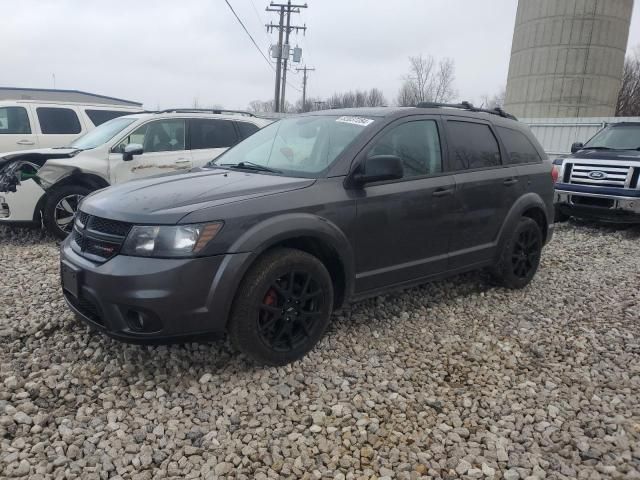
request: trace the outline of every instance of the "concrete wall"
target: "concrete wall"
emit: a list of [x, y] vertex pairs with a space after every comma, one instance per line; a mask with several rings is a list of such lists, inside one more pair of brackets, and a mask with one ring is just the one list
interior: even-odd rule
[[517, 12], [507, 86], [505, 109], [519, 117], [608, 117], [615, 115], [615, 104], [620, 86], [634, 0], [519, 0]]

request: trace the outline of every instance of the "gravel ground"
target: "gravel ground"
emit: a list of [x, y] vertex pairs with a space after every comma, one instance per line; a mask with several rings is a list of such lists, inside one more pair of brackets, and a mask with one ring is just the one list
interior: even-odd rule
[[150, 347], [121, 344], [89, 331], [67, 311], [59, 291], [57, 246], [51, 239], [32, 231], [0, 229], [0, 477], [107, 479], [198, 478], [454, 478], [557, 479], [640, 478], [640, 229], [565, 223], [546, 250], [540, 272], [529, 289], [515, 292], [489, 286], [481, 274], [472, 274], [356, 304], [335, 319], [328, 335], [306, 359], [285, 368], [257, 368], [231, 351], [227, 342]]

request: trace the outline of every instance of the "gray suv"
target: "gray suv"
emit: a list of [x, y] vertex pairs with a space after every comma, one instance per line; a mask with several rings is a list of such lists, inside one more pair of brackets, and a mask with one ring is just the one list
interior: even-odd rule
[[61, 245], [61, 274], [63, 293], [71, 309], [86, 322], [112, 336], [125, 341], [168, 340], [227, 331], [233, 343], [249, 357], [263, 364], [282, 365], [300, 358], [320, 340], [329, 323], [332, 312], [351, 301], [475, 269], [488, 268], [506, 288], [524, 288], [536, 273], [543, 245], [551, 238], [553, 229], [553, 199], [552, 166], [528, 128], [501, 110], [483, 111], [466, 103], [458, 105], [422, 104], [415, 108], [388, 108], [329, 110], [283, 119], [254, 134], [203, 168], [128, 182], [88, 195], [81, 204], [72, 233]]

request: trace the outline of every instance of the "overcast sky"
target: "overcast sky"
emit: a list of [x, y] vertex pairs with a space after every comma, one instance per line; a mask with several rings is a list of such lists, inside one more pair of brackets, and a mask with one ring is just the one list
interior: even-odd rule
[[[0, 41], [0, 86], [41, 87], [52, 88], [54, 73], [57, 88], [82, 90], [144, 102], [146, 108], [193, 106], [194, 98], [200, 106], [222, 105], [227, 108], [244, 108], [253, 99], [270, 100], [273, 95], [274, 73], [250, 41], [223, 0], [112, 0], [99, 2], [82, 0], [4, 0]], [[309, 8], [292, 17], [292, 22], [308, 25], [308, 35], [292, 35], [291, 44], [304, 47], [304, 63], [317, 69], [310, 74], [308, 89], [309, 96], [325, 98], [337, 91], [377, 87], [383, 90], [389, 102], [393, 102], [408, 64], [408, 56], [421, 53], [454, 58], [456, 70], [455, 86], [461, 99], [477, 100], [484, 94], [493, 94], [505, 86], [517, 0], [307, 0]], [[276, 36], [266, 34], [264, 23], [277, 20], [275, 14], [265, 12], [268, 0], [229, 0], [264, 53]], [[635, 3], [629, 46], [640, 45], [640, 2]], [[288, 86], [286, 99], [296, 102], [302, 93]], [[302, 75], [290, 73], [291, 85], [301, 87]]]

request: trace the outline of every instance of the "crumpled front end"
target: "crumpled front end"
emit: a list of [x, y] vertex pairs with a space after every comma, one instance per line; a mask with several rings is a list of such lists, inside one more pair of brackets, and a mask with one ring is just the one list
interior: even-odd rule
[[42, 165], [28, 160], [23, 160], [17, 159], [11, 162], [8, 162], [0, 168], [0, 192], [16, 192], [19, 185], [24, 181], [35, 178]]

